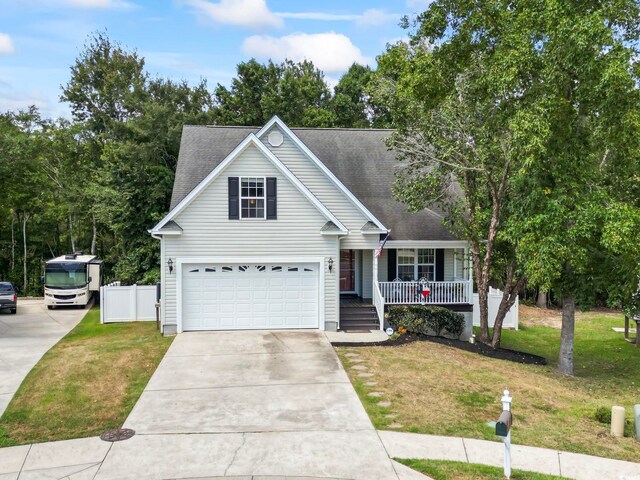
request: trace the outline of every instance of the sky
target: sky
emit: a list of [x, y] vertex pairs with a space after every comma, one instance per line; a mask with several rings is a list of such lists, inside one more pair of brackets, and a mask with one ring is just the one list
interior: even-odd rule
[[402, 39], [406, 33], [398, 24], [401, 17], [423, 11], [431, 0], [93, 0], [0, 0], [0, 112], [37, 105], [45, 117], [70, 117], [68, 105], [59, 101], [60, 87], [70, 79], [70, 69], [91, 34], [100, 30], [130, 50], [134, 49], [145, 58], [147, 71], [150, 75], [196, 83], [205, 78], [212, 90], [217, 84], [229, 85], [238, 63], [254, 58], [264, 63], [269, 59], [278, 62], [288, 58], [298, 62], [308, 58], [324, 72], [329, 85], [334, 85], [353, 62], [375, 66], [375, 57], [384, 51], [385, 45]]

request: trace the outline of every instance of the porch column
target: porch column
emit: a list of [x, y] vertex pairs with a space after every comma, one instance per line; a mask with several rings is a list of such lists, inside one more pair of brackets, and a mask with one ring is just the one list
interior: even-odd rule
[[378, 280], [378, 258], [376, 255], [376, 250], [374, 250], [373, 253], [372, 274], [372, 292], [375, 292], [376, 284]]
[[468, 245], [464, 250], [464, 268], [466, 268], [467, 274], [466, 276], [468, 281], [469, 297], [468, 299], [469, 303], [473, 303], [473, 279], [474, 279], [472, 262], [469, 256], [470, 253]]

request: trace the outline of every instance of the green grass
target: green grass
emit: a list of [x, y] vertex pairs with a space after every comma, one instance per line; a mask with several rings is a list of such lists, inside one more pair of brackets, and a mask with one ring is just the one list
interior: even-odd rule
[[[411, 468], [429, 476], [434, 480], [501, 480], [505, 478], [502, 468], [492, 467], [483, 465], [458, 462], [437, 460], [401, 459], [394, 459], [397, 461]], [[566, 477], [554, 476], [519, 470], [512, 470], [510, 479], [515, 480], [560, 480]]]
[[[420, 342], [398, 347], [339, 347], [338, 353], [364, 406], [376, 428], [441, 435], [497, 440], [493, 430], [487, 423], [496, 420], [501, 410], [500, 397], [504, 388], [509, 388], [513, 397], [514, 426], [512, 433], [514, 443], [607, 457], [637, 462], [640, 458], [640, 443], [633, 438], [632, 408], [640, 399], [640, 350], [623, 340], [623, 335], [612, 331], [612, 326], [623, 326], [623, 315], [596, 312], [580, 315], [576, 323], [575, 348], [575, 378], [567, 378], [556, 372], [560, 335], [560, 329], [534, 325], [521, 315], [523, 327], [520, 331], [504, 331], [502, 346], [543, 356], [550, 362], [547, 366], [523, 365], [490, 358], [429, 342]], [[624, 439], [609, 436], [609, 426], [600, 422], [603, 409], [610, 411], [612, 405], [623, 405], [628, 413]], [[345, 353], [357, 353], [374, 377], [357, 377], [358, 371], [350, 369], [353, 364]], [[373, 391], [383, 393], [382, 399], [368, 396]], [[379, 407], [379, 401], [391, 401], [390, 407]], [[373, 380], [377, 385], [366, 386]]]
[[0, 420], [0, 447], [20, 444], [41, 442], [99, 435], [105, 430], [120, 427], [135, 404], [173, 339], [160, 336], [153, 322], [138, 322], [101, 325], [99, 321], [99, 309], [92, 309], [76, 327], [47, 352], [26, 377]]

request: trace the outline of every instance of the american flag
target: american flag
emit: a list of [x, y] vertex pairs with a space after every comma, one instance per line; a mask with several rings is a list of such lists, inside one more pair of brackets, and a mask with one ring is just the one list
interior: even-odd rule
[[381, 255], [385, 244], [389, 237], [389, 234], [387, 234], [383, 240], [381, 240], [378, 248], [375, 254], [376, 258], [379, 258]]

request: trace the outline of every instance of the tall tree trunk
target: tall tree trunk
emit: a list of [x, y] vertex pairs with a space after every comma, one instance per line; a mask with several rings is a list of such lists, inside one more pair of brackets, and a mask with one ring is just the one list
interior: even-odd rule
[[22, 294], [26, 296], [28, 284], [27, 269], [27, 242], [26, 227], [28, 219], [28, 215], [25, 213], [23, 216], [22, 224], [23, 228], [23, 290]]
[[96, 254], [97, 232], [97, 226], [95, 214], [96, 213], [92, 213], [92, 236], [91, 247], [90, 251], [91, 255], [95, 255]]
[[74, 235], [72, 217], [71, 213], [69, 213], [68, 216], [69, 227], [71, 246], [71, 253], [72, 253], [76, 252], [76, 248]]
[[558, 366], [559, 372], [563, 374], [573, 376], [574, 372], [573, 358], [574, 350], [575, 311], [575, 294], [571, 293], [563, 296], [562, 324], [561, 335], [561, 343]]
[[539, 289], [537, 297], [536, 306], [539, 308], [547, 308], [547, 292]]

